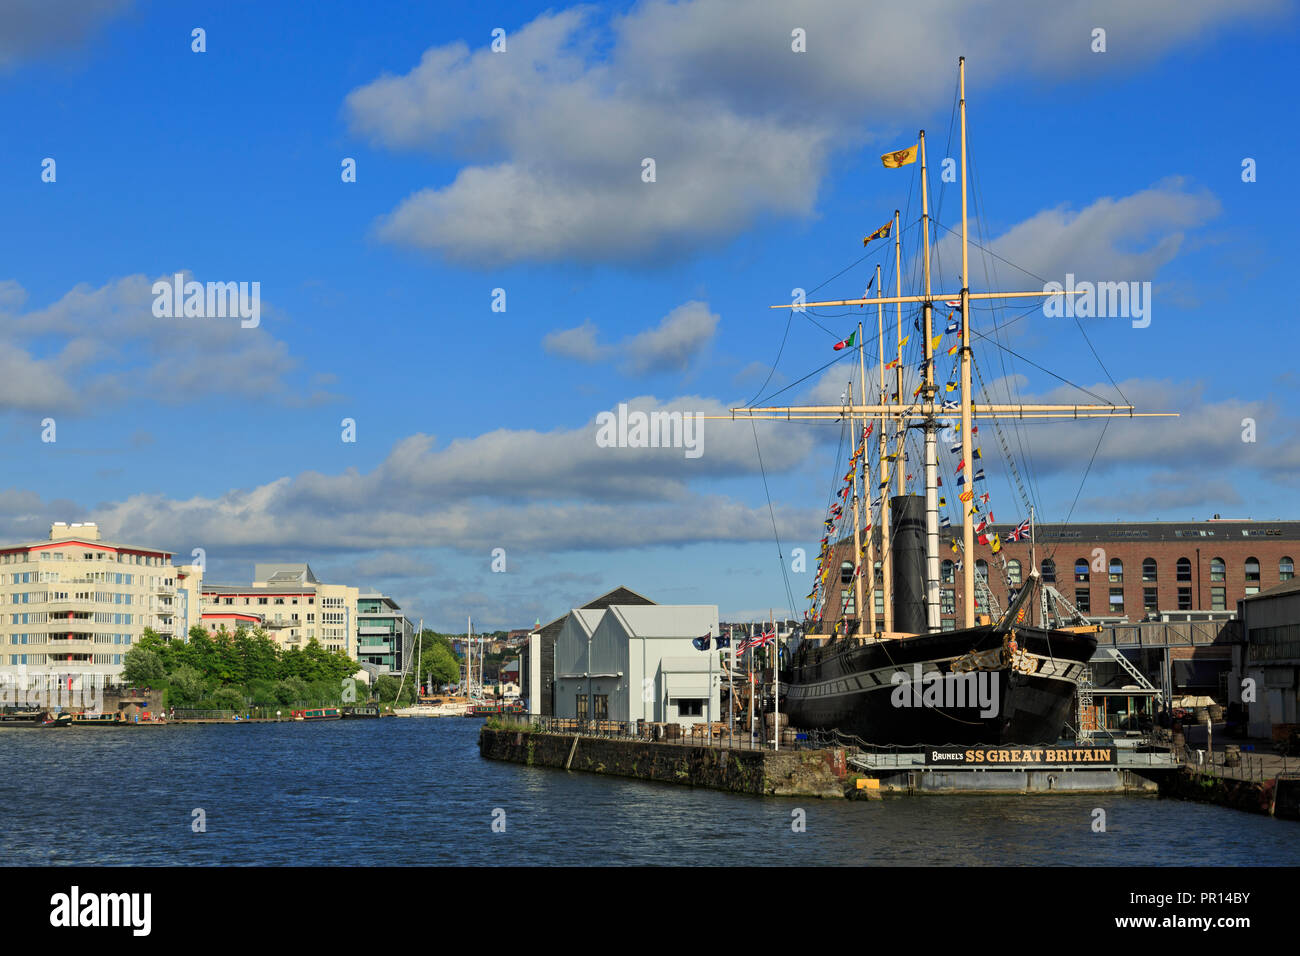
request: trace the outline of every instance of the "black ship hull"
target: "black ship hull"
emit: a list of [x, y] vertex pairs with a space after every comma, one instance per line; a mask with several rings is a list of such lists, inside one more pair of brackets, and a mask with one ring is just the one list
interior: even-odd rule
[[783, 681], [781, 707], [794, 726], [805, 729], [836, 730], [874, 745], [1007, 744], [1038, 744], [1058, 741], [1069, 717], [1079, 676], [1097, 647], [1094, 636], [1064, 631], [1019, 627], [1012, 633], [989, 626], [880, 641], [837, 641], [821, 648], [803, 645]]

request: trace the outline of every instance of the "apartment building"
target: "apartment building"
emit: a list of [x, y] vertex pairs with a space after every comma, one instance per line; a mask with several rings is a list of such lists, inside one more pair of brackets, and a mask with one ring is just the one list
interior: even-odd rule
[[357, 606], [359, 591], [356, 587], [319, 582], [307, 563], [285, 564], [255, 564], [253, 584], [247, 585], [203, 585], [201, 589], [202, 623], [212, 634], [223, 628], [233, 632], [238, 626], [262, 627], [282, 649], [303, 648], [314, 638], [327, 649], [341, 651], [357, 659]]
[[190, 624], [197, 621], [197, 591], [203, 575], [195, 566], [174, 567], [171, 551], [102, 540], [98, 526], [91, 522], [54, 522], [47, 540], [0, 547], [0, 671], [53, 681], [95, 675], [112, 682], [121, 674], [123, 657], [149, 627], [167, 639], [183, 638]]
[[377, 592], [370, 591], [359, 594], [357, 601], [357, 661], [376, 674], [399, 674], [414, 666], [413, 650], [416, 628], [393, 599]]

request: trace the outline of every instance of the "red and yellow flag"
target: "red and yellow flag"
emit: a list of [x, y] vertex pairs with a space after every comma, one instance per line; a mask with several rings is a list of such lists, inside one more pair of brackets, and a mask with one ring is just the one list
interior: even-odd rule
[[881, 156], [883, 166], [887, 168], [898, 168], [916, 162], [919, 143], [901, 150], [892, 151]]

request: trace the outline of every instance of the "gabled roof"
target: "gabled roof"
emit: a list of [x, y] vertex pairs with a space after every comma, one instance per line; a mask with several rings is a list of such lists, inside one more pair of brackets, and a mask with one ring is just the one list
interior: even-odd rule
[[[579, 610], [603, 610], [615, 604], [626, 606], [637, 605], [655, 605], [655, 602], [624, 586], [619, 586], [583, 605]], [[568, 611], [537, 630], [543, 640], [554, 640], [558, 635], [564, 621], [572, 611]]]

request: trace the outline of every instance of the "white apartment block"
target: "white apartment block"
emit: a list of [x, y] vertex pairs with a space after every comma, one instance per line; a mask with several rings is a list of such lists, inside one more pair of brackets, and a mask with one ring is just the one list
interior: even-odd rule
[[171, 551], [104, 541], [96, 524], [88, 522], [55, 522], [48, 540], [0, 547], [0, 671], [49, 681], [66, 679], [80, 687], [82, 677], [95, 674], [113, 683], [121, 673], [123, 656], [149, 627], [165, 638], [184, 638], [190, 624], [198, 623], [200, 572], [192, 566], [174, 567]]
[[357, 605], [359, 588], [321, 583], [306, 563], [290, 564], [256, 564], [252, 585], [203, 585], [202, 590], [202, 624], [212, 634], [224, 629], [232, 633], [240, 626], [251, 628], [262, 627], [281, 649], [304, 648], [314, 637], [325, 649], [343, 651], [352, 659], [357, 659]]

